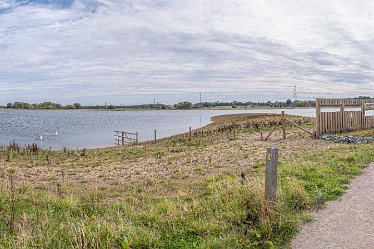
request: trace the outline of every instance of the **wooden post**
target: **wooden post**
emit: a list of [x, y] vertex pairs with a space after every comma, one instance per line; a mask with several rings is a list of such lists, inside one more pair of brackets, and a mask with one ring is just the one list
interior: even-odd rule
[[318, 99], [316, 99], [316, 113], [317, 129], [317, 135], [320, 135], [321, 131], [321, 117], [320, 112], [321, 114], [321, 109], [320, 104]]
[[120, 135], [118, 131], [116, 132], [117, 140], [117, 145], [119, 148], [120, 144]]
[[285, 113], [286, 112], [282, 111], [282, 126], [283, 138], [285, 141], [286, 137], [286, 126]]
[[278, 148], [269, 148], [267, 149], [266, 160], [266, 168], [265, 189], [265, 196], [267, 201], [273, 206], [277, 205], [276, 204], [277, 181], [278, 171]]
[[260, 135], [260, 140], [263, 140], [263, 132], [261, 130]]
[[[126, 145], [125, 144], [124, 139], [125, 134], [124, 136], [124, 131], [122, 131], [122, 146]], [[119, 138], [119, 137], [118, 136], [118, 138]]]
[[234, 128], [233, 132], [234, 136], [234, 140], [236, 140], [236, 128], [234, 126], [233, 130]]
[[138, 136], [138, 132], [136, 132], [136, 143], [137, 145], [139, 141]]
[[154, 143], [158, 142], [157, 141], [157, 132], [158, 131], [154, 130]]
[[340, 108], [340, 112], [341, 118], [340, 123], [341, 121], [341, 131], [346, 131], [345, 118], [345, 114], [344, 116], [345, 110], [345, 106], [343, 102], [344, 101], [341, 101]]
[[364, 101], [363, 102], [361, 108], [361, 129], [365, 129], [365, 119], [366, 109], [366, 105]]
[[189, 141], [191, 141], [192, 137], [192, 128], [190, 125], [189, 130]]

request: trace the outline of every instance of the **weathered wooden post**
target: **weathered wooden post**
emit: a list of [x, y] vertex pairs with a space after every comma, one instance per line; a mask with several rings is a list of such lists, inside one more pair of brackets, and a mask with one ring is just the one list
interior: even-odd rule
[[278, 148], [269, 148], [267, 149], [266, 160], [266, 167], [265, 188], [265, 194], [266, 200], [271, 204], [269, 205], [275, 206], [276, 204], [277, 181], [278, 171]]
[[[316, 116], [317, 126], [317, 130], [316, 135], [319, 136], [322, 130], [321, 121], [321, 108], [320, 104], [319, 99], [316, 99]], [[343, 111], [342, 110], [342, 105], [340, 110], [341, 112], [344, 112], [344, 108], [343, 106]]]
[[[126, 145], [125, 144], [124, 139], [125, 135], [123, 130], [122, 132], [122, 138], [121, 136], [122, 140], [122, 146]], [[119, 137], [118, 136], [118, 138], [119, 138]]]
[[139, 141], [138, 136], [138, 132], [136, 132], [136, 143], [137, 145]]
[[345, 105], [343, 101], [341, 101], [340, 106], [340, 113], [341, 117], [340, 121], [341, 123], [341, 127], [340, 132], [345, 131], [346, 131], [345, 116]]
[[190, 125], [189, 130], [189, 141], [191, 141], [192, 137], [192, 128]]
[[263, 132], [261, 130], [260, 135], [260, 139], [262, 142], [263, 138]]
[[234, 140], [236, 140], [236, 128], [234, 126], [233, 130]]
[[157, 132], [158, 131], [154, 130], [154, 143], [158, 142], [157, 141]]
[[286, 124], [285, 113], [286, 112], [282, 111], [282, 125], [283, 137], [284, 141], [286, 138]]
[[365, 101], [363, 101], [361, 107], [361, 129], [365, 129], [366, 128], [365, 121], [366, 109], [366, 105]]

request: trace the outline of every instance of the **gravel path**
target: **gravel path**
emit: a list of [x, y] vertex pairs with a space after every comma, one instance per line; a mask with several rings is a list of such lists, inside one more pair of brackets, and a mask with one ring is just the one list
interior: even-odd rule
[[301, 248], [310, 249], [328, 248], [351, 249], [374, 249], [374, 163], [366, 168], [364, 173], [353, 180], [345, 194], [337, 201], [329, 202], [326, 208], [314, 214], [315, 221], [309, 224], [305, 224], [301, 231], [292, 241], [292, 248], [297, 249]]

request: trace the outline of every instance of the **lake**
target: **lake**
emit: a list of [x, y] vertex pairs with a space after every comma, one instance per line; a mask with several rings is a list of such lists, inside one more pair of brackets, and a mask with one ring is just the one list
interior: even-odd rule
[[[64, 147], [73, 148], [93, 148], [114, 146], [114, 130], [122, 130], [130, 132], [139, 132], [139, 140], [142, 141], [153, 139], [153, 132], [156, 128], [158, 138], [174, 135], [188, 131], [189, 127], [198, 128], [210, 123], [210, 117], [218, 115], [240, 113], [280, 113], [282, 109], [234, 110], [165, 110], [143, 111], [113, 111], [91, 110], [6, 110], [0, 110], [0, 144], [5, 145], [14, 140], [21, 145], [36, 143], [45, 148], [60, 149]], [[285, 109], [286, 113], [290, 114], [308, 116], [315, 116], [315, 109]], [[58, 135], [54, 135], [57, 131]]]

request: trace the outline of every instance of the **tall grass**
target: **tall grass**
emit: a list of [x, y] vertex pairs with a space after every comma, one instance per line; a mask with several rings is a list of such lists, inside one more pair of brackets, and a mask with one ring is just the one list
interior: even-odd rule
[[[305, 211], [322, 207], [326, 201], [334, 199], [343, 193], [352, 177], [360, 173], [365, 165], [374, 160], [374, 151], [371, 145], [343, 145], [338, 149], [330, 149], [324, 152], [296, 152], [292, 157], [281, 160], [279, 168], [279, 186], [277, 207], [273, 210], [269, 207], [264, 198], [263, 168], [255, 176], [249, 172], [245, 174], [222, 173], [208, 178], [180, 180], [152, 180], [124, 184], [116, 194], [104, 189], [82, 189], [77, 186], [67, 186], [62, 183], [48, 190], [39, 190], [16, 181], [18, 172], [14, 172], [13, 187], [9, 188], [2, 182], [0, 191], [0, 248], [266, 248], [283, 247], [297, 231], [301, 222], [309, 219]], [[9, 229], [9, 223], [13, 223], [13, 228]]]

